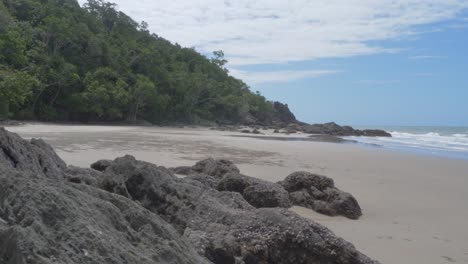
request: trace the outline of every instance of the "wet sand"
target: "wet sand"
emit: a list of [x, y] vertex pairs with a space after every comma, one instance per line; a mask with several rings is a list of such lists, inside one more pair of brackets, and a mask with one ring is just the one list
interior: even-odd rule
[[[319, 142], [304, 139], [306, 135], [279, 135], [263, 130], [270, 139], [264, 140], [254, 137], [244, 137], [242, 133], [214, 131], [203, 128], [183, 128], [96, 126], [70, 126], [37, 124], [6, 128], [27, 138], [40, 137], [50, 143], [68, 164], [85, 167], [99, 159], [111, 159], [128, 153], [139, 159], [169, 167], [174, 166], [191, 165], [196, 161], [208, 157], [220, 157], [230, 159], [237, 163], [243, 173], [270, 181], [280, 181], [291, 172], [303, 170], [326, 175], [334, 179], [338, 187], [353, 194], [360, 203], [365, 216], [355, 221], [340, 217], [328, 217], [304, 208], [295, 207], [291, 210], [325, 225], [350, 242], [367, 255], [384, 263], [468, 263], [468, 160], [448, 159], [394, 152], [380, 148], [365, 147], [355, 144], [343, 144]], [[292, 136], [295, 140], [281, 140]]]

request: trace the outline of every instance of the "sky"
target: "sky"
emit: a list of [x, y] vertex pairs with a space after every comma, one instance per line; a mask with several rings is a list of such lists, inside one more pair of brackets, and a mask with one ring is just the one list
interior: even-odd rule
[[253, 91], [259, 91], [269, 99], [287, 103], [298, 119], [311, 123], [334, 121], [341, 124], [360, 125], [468, 126], [468, 0], [223, 0], [110, 0], [118, 5], [118, 9], [129, 15], [136, 21], [146, 21], [151, 32], [186, 47], [193, 47], [199, 52], [208, 56], [214, 50], [223, 50], [228, 61], [227, 67], [232, 75], [245, 81]]

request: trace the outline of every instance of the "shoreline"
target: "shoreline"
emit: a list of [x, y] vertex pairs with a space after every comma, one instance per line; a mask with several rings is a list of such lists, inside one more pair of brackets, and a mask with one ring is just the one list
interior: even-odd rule
[[[32, 128], [27, 126], [6, 128], [26, 138], [42, 137], [55, 148], [60, 156], [69, 164], [85, 168], [98, 159], [112, 159], [129, 153], [138, 159], [169, 167], [190, 166], [196, 161], [209, 157], [230, 159], [247, 175], [273, 182], [281, 181], [293, 171], [308, 171], [333, 178], [338, 188], [354, 195], [360, 204], [364, 215], [357, 221], [336, 217], [325, 217], [305, 208], [295, 207], [293, 211], [329, 227], [336, 234], [353, 243], [363, 253], [384, 263], [426, 263], [430, 264], [449, 263], [443, 255], [462, 263], [468, 261], [468, 231], [465, 221], [468, 217], [468, 192], [465, 187], [468, 164], [465, 160], [453, 159], [398, 152], [376, 147], [367, 147], [357, 144], [342, 144], [308, 141], [263, 140], [249, 137], [231, 137], [244, 134], [227, 131], [215, 131], [203, 128], [133, 127], [107, 127], [39, 126]], [[293, 137], [308, 137], [304, 134]]]
[[[468, 152], [442, 151], [432, 151], [429, 149], [411, 147], [402, 145], [397, 147], [387, 146], [377, 141], [378, 137], [354, 136], [340, 136], [317, 134], [309, 134], [301, 132], [288, 133], [286, 130], [279, 133], [273, 133], [274, 129], [265, 127], [260, 128], [257, 126], [238, 126], [235, 128], [224, 126], [219, 126], [215, 127], [211, 126], [183, 124], [165, 125], [138, 125], [126, 123], [98, 123], [50, 122], [27, 122], [11, 120], [13, 123], [4, 123], [0, 121], [0, 126], [9, 127], [18, 127], [30, 125], [45, 126], [83, 127], [84, 128], [98, 127], [121, 128], [131, 129], [134, 128], [174, 129], [192, 129], [217, 131], [223, 133], [236, 133], [228, 136], [241, 138], [243, 137], [263, 140], [278, 141], [306, 141], [355, 145], [367, 149], [382, 149], [394, 153], [407, 154], [426, 157], [433, 157], [447, 159], [464, 160], [468, 160]], [[253, 131], [258, 130], [259, 134], [250, 132], [246, 133], [241, 131], [248, 130]]]

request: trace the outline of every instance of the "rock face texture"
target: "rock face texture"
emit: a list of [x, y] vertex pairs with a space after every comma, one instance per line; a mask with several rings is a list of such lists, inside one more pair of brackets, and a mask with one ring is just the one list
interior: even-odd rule
[[87, 169], [71, 168], [67, 169], [64, 162], [57, 156], [50, 146], [41, 141], [35, 140], [28, 142], [0, 128], [0, 264], [15, 264], [90, 263], [211, 263], [204, 257], [199, 255], [173, 227], [159, 216], [144, 208], [138, 203], [119, 195], [114, 194], [83, 182], [78, 184], [69, 180], [90, 177], [97, 183], [101, 174]]
[[247, 202], [258, 208], [265, 207], [278, 207], [289, 208], [291, 204], [288, 193], [286, 191], [281, 185], [264, 181], [256, 178], [234, 173], [231, 173], [224, 176], [218, 183], [217, 190], [222, 191], [226, 191], [237, 192], [241, 194]]
[[175, 173], [183, 175], [187, 175], [187, 179], [198, 181], [211, 188], [221, 191], [237, 192], [241, 194], [246, 201], [256, 208], [269, 207], [276, 207], [289, 208], [291, 204], [288, 193], [281, 185], [265, 181], [255, 178], [240, 174], [239, 169], [231, 161], [220, 159], [217, 160], [210, 158], [197, 162], [193, 167], [181, 167], [170, 169]]
[[217, 160], [210, 158], [201, 161], [190, 167], [181, 167], [170, 169], [175, 173], [187, 176], [186, 179], [197, 181], [208, 187], [221, 191], [226, 191], [239, 193], [249, 204], [257, 208], [277, 207], [288, 208], [294, 205], [306, 207], [323, 214], [331, 216], [341, 215], [353, 219], [358, 219], [362, 214], [361, 208], [356, 200], [351, 194], [341, 191], [335, 187], [333, 179], [327, 177], [306, 172], [296, 172], [291, 174], [283, 181], [276, 183], [272, 183], [255, 178], [240, 174], [239, 169], [232, 162], [225, 160]]
[[112, 161], [110, 160], [100, 160], [95, 162], [94, 162], [90, 167], [95, 170], [103, 172], [107, 167], [109, 167]]
[[[0, 263], [11, 264], [93, 263], [242, 263], [246, 264], [261, 263], [307, 264], [316, 263], [377, 263], [357, 251], [353, 245], [336, 236], [328, 229], [311, 221], [302, 218], [286, 209], [276, 208], [256, 208], [250, 204], [237, 192], [219, 191], [191, 177], [178, 178], [170, 170], [126, 156], [97, 167], [99, 170], [68, 167], [46, 143], [36, 140], [27, 141], [0, 128]], [[197, 169], [217, 176], [203, 175], [217, 181], [228, 174], [237, 171], [233, 164], [214, 161], [201, 163]], [[262, 187], [254, 192], [263, 193]]]
[[295, 172], [286, 177], [284, 181], [279, 182], [289, 193], [290, 199], [293, 204], [309, 208], [320, 213], [332, 216], [341, 215], [345, 216], [351, 219], [358, 219], [362, 214], [361, 208], [355, 198], [350, 194], [342, 191], [336, 188], [332, 179], [327, 177], [306, 172]]
[[210, 158], [203, 160], [196, 163], [192, 168], [195, 172], [200, 173], [201, 173], [218, 178], [222, 177], [228, 173], [238, 173], [240, 172], [236, 165], [234, 165], [231, 161], [222, 159], [217, 159], [217, 160]]

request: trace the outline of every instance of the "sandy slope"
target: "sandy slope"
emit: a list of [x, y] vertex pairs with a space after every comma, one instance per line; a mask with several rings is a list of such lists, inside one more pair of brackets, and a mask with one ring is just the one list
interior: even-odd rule
[[360, 203], [365, 215], [359, 220], [355, 221], [339, 217], [332, 218], [317, 214], [304, 208], [296, 207], [292, 209], [302, 215], [315, 220], [329, 227], [339, 235], [354, 243], [358, 249], [370, 256], [385, 263], [468, 263], [468, 161], [436, 158], [391, 152], [383, 149], [363, 147], [359, 145], [292, 141], [265, 140], [231, 136], [240, 133], [212, 131], [200, 128], [175, 129], [171, 128], [73, 126], [40, 125], [7, 128], [25, 137], [42, 137], [56, 148], [59, 154], [67, 163], [79, 166], [87, 166], [96, 160], [106, 158], [110, 159], [129, 153], [140, 159], [166, 166], [191, 165], [197, 160], [210, 156], [227, 158], [235, 161], [243, 173], [272, 181], [279, 181], [293, 171], [304, 170], [323, 174], [334, 178], [339, 188], [352, 193]]

